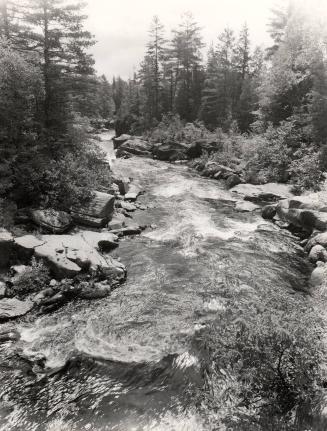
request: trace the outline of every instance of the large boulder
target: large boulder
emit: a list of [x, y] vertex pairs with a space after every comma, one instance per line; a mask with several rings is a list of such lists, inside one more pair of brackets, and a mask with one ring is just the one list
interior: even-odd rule
[[12, 234], [6, 230], [1, 230], [0, 233], [0, 268], [4, 268], [8, 266], [13, 248], [14, 244], [14, 239]]
[[326, 264], [322, 262], [318, 262], [316, 267], [313, 271], [310, 278], [309, 283], [310, 287], [313, 289], [321, 287], [321, 286], [326, 284], [327, 276], [327, 264]]
[[305, 209], [312, 210], [322, 212], [327, 212], [327, 196], [326, 192], [319, 192], [317, 193], [312, 193], [305, 195], [291, 197], [288, 201], [288, 208]]
[[154, 145], [153, 150], [153, 155], [159, 160], [165, 161], [169, 161], [184, 160], [189, 158], [189, 153], [191, 150], [192, 146], [189, 144], [177, 142], [172, 143], [158, 143]]
[[91, 201], [87, 204], [82, 207], [76, 207], [72, 209], [71, 213], [74, 220], [78, 223], [82, 225], [96, 227], [104, 227], [108, 222], [111, 218], [114, 211], [115, 196], [105, 193], [96, 191]]
[[321, 232], [323, 233], [318, 233], [318, 234], [309, 239], [305, 247], [306, 250], [309, 251], [316, 245], [320, 245], [326, 248], [327, 248], [327, 232]]
[[263, 218], [269, 220], [273, 220], [276, 214], [277, 208], [276, 204], [272, 204], [270, 205], [265, 205], [262, 209], [262, 210], [261, 214]]
[[226, 185], [229, 189], [241, 183], [242, 183], [242, 181], [239, 175], [235, 174], [233, 174], [229, 176], [228, 177], [226, 180]]
[[257, 203], [271, 203], [279, 201], [285, 199], [293, 197], [290, 186], [285, 184], [273, 183], [268, 183], [262, 185], [244, 184], [240, 184], [232, 188], [231, 191], [233, 193], [243, 197], [245, 201], [246, 200], [251, 201]]
[[8, 320], [17, 317], [22, 316], [28, 313], [32, 309], [34, 305], [32, 301], [21, 301], [15, 298], [5, 298], [0, 300], [0, 321]]
[[289, 206], [290, 200], [286, 199], [279, 202], [277, 206], [276, 212], [279, 218], [284, 221], [287, 222], [296, 227], [301, 228], [308, 232], [311, 232], [316, 229], [320, 231], [324, 231], [327, 230], [327, 213], [311, 210], [305, 209], [293, 208]]
[[317, 261], [327, 262], [327, 251], [322, 245], [316, 244], [318, 245], [313, 246], [309, 254], [309, 260], [313, 262], [314, 263], [319, 262]]
[[117, 149], [117, 154], [116, 152], [117, 157], [121, 157], [125, 155], [126, 154], [130, 154], [145, 157], [152, 157], [152, 145], [150, 142], [143, 140], [139, 138], [133, 138], [135, 139], [130, 139], [126, 141]]
[[71, 227], [72, 223], [72, 217], [67, 213], [63, 211], [59, 211], [52, 209], [40, 209], [36, 210], [31, 210], [31, 217], [34, 223], [39, 226], [50, 232], [55, 233], [62, 233], [66, 231]]
[[[110, 278], [124, 279], [125, 275], [125, 269], [124, 265], [108, 256], [104, 256], [100, 251], [107, 251], [117, 246], [117, 236], [109, 232], [99, 232], [83, 231], [72, 235], [44, 235], [40, 238], [41, 244], [35, 239], [35, 246], [33, 250], [35, 256], [44, 260], [58, 279], [67, 278], [72, 278], [83, 270], [94, 272], [100, 271]], [[31, 243], [30, 235], [29, 238], [20, 237], [20, 244], [27, 242]]]
[[131, 135], [125, 134], [123, 134], [118, 137], [113, 138], [114, 149], [116, 149], [118, 148], [124, 143], [128, 140], [132, 139]]

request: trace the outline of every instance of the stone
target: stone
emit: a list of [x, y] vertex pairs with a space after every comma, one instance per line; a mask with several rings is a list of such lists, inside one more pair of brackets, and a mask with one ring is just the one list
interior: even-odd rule
[[327, 266], [325, 263], [321, 262], [317, 262], [317, 266], [313, 271], [310, 278], [309, 283], [310, 287], [313, 289], [317, 288], [324, 284], [326, 284], [325, 283], [327, 279]]
[[320, 245], [324, 247], [325, 248], [327, 248], [327, 232], [324, 232], [317, 234], [310, 238], [307, 243], [305, 247], [306, 252], [307, 251], [310, 251], [312, 247], [313, 247], [316, 245]]
[[28, 300], [24, 301], [21, 301], [15, 298], [5, 298], [0, 300], [0, 320], [4, 321], [13, 318], [25, 315], [33, 308], [33, 302]]
[[13, 236], [9, 231], [5, 230], [0, 230], [0, 268], [6, 268], [9, 263], [14, 244], [14, 240]]
[[109, 230], [121, 229], [121, 228], [125, 227], [126, 223], [126, 218], [123, 214], [119, 213], [115, 213], [114, 217], [112, 219], [108, 224], [107, 226]]
[[119, 147], [116, 154], [118, 158], [119, 157], [123, 156], [125, 153], [139, 156], [144, 157], [152, 157], [152, 149], [153, 145], [149, 142], [138, 138], [133, 138], [135, 139], [130, 139], [126, 141], [121, 145]]
[[314, 229], [321, 231], [327, 230], [327, 213], [312, 210], [293, 208], [289, 208], [289, 200], [282, 200], [277, 204], [276, 212], [280, 219], [287, 222], [296, 227], [301, 228], [311, 233]]
[[261, 208], [257, 205], [251, 202], [245, 201], [238, 201], [236, 204], [235, 209], [236, 211], [241, 212], [252, 212]]
[[189, 144], [177, 142], [172, 143], [156, 143], [153, 147], [153, 155], [159, 160], [165, 161], [169, 161], [184, 160], [189, 158], [188, 155], [192, 146]]
[[134, 225], [129, 225], [129, 226], [119, 229], [111, 230], [110, 232], [119, 236], [137, 235], [141, 233], [142, 231], [141, 227], [137, 225], [133, 226]]
[[72, 220], [71, 216], [67, 213], [63, 211], [59, 211], [52, 209], [40, 209], [36, 210], [31, 210], [31, 217], [34, 223], [39, 226], [52, 233], [62, 233], [66, 232], [70, 228], [72, 224]]
[[43, 244], [45, 242], [37, 238], [33, 235], [23, 235], [25, 236], [18, 237], [14, 239], [14, 244], [18, 257], [21, 261], [29, 261], [32, 256], [33, 256], [35, 248]]
[[226, 179], [230, 176], [234, 174], [234, 170], [230, 168], [213, 161], [208, 161], [205, 165], [204, 169], [201, 173], [201, 175], [208, 177], [213, 177], [218, 180], [219, 179]]
[[118, 190], [121, 195], [125, 195], [128, 193], [130, 186], [130, 180], [129, 178], [115, 175], [112, 178], [113, 183], [118, 187]]
[[10, 270], [13, 275], [20, 275], [24, 273], [28, 268], [28, 266], [24, 265], [13, 265], [15, 266], [11, 266]]
[[325, 248], [321, 245], [317, 244], [318, 245], [313, 246], [309, 254], [309, 259], [314, 263], [316, 263], [318, 261], [327, 262], [327, 252]]
[[271, 220], [275, 217], [276, 213], [276, 205], [265, 205], [262, 209], [262, 210], [261, 214], [264, 219]]
[[105, 193], [96, 191], [91, 201], [83, 207], [73, 208], [71, 213], [73, 218], [77, 223], [88, 226], [97, 227], [104, 227], [106, 223], [110, 220], [114, 211], [115, 196]]
[[132, 212], [136, 210], [136, 208], [134, 204], [127, 202], [122, 201], [121, 204], [121, 208], [122, 208], [127, 211], [130, 212]]
[[57, 280], [53, 279], [52, 279], [49, 284], [49, 286], [53, 287], [57, 285], [58, 284]]
[[106, 297], [110, 294], [111, 290], [109, 286], [100, 283], [96, 283], [92, 286], [90, 286], [90, 285], [82, 287], [81, 292], [80, 290], [79, 297], [82, 299], [100, 299]]
[[226, 180], [226, 185], [229, 189], [241, 183], [242, 183], [242, 181], [238, 174], [233, 174], [229, 176], [228, 177]]
[[119, 148], [122, 144], [131, 139], [132, 139], [131, 135], [127, 134], [123, 134], [118, 137], [115, 137], [113, 138], [114, 148], [115, 149]]
[[291, 186], [285, 184], [273, 183], [269, 183], [261, 185], [245, 184], [240, 184], [232, 188], [231, 191], [233, 193], [242, 196], [246, 200], [256, 203], [273, 203], [288, 198], [293, 197], [291, 190]]

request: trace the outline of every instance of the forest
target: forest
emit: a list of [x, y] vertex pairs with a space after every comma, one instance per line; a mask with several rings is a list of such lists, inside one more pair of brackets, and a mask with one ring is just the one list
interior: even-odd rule
[[[23, 247], [24, 274], [0, 273], [0, 322], [2, 328], [1, 301], [16, 299], [25, 303], [32, 297], [31, 316], [0, 334], [0, 345], [23, 327], [22, 342], [39, 343], [27, 352], [19, 350], [7, 367], [7, 350], [1, 348], [0, 397], [8, 412], [16, 402], [24, 411], [8, 429], [15, 431], [30, 420], [38, 431], [77, 431], [89, 429], [127, 429], [136, 417], [140, 430], [298, 431], [326, 429], [325, 361], [327, 253], [327, 203], [317, 191], [326, 192], [327, 150], [327, 33], [325, 22], [296, 1], [272, 10], [267, 25], [271, 46], [257, 46], [246, 23], [239, 29], [217, 27], [217, 38], [208, 46], [204, 45], [201, 27], [190, 11], [183, 14], [178, 27], [169, 32], [158, 15], [149, 23], [148, 40], [135, 74], [126, 80], [112, 71], [99, 77], [92, 51], [96, 39], [86, 28], [85, 4], [72, 0], [0, 0], [0, 265], [18, 258], [16, 248], [8, 260], [1, 247]], [[156, 428], [158, 417], [145, 407], [149, 399], [154, 411], [161, 405], [177, 417], [190, 400], [197, 419], [187, 415], [175, 426]], [[69, 222], [58, 235], [43, 229], [29, 214], [48, 210], [67, 215]], [[84, 224], [71, 220], [79, 210], [105, 194], [111, 202], [108, 218], [81, 213]], [[47, 354], [61, 349], [68, 355], [62, 365], [48, 366]], [[240, 201], [235, 186], [258, 186], [251, 198]], [[111, 132], [110, 143], [117, 152], [109, 164], [104, 143]], [[180, 410], [166, 400], [166, 392], [182, 399]], [[123, 258], [102, 255], [118, 247]], [[306, 288], [309, 282], [321, 288], [316, 296]], [[23, 403], [17, 396], [22, 381], [24, 385]], [[35, 412], [48, 415], [42, 425]], [[64, 262], [59, 275], [52, 269]], [[103, 309], [99, 301], [110, 296]], [[143, 425], [148, 411], [150, 425]], [[31, 326], [38, 336], [30, 337]], [[96, 305], [84, 305], [91, 298]], [[83, 349], [82, 359], [75, 353]]]

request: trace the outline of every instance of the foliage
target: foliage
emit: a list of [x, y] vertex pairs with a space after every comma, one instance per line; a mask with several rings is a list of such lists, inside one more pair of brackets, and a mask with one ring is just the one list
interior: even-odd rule
[[312, 148], [308, 148], [303, 146], [293, 155], [296, 157], [290, 164], [289, 171], [291, 178], [291, 182], [293, 185], [293, 190], [296, 194], [300, 194], [306, 190], [310, 189], [314, 191], [318, 191], [321, 183], [323, 179], [323, 175], [322, 171], [320, 167], [320, 163], [321, 157], [320, 152]]
[[15, 274], [13, 285], [10, 289], [12, 294], [17, 295], [24, 295], [33, 293], [38, 292], [45, 288], [48, 284], [50, 280], [49, 270], [42, 261], [38, 261], [34, 258], [32, 258], [31, 265], [27, 267], [24, 271], [16, 275]]
[[265, 431], [306, 429], [313, 409], [322, 391], [322, 371], [321, 366], [323, 362], [324, 348], [322, 341], [323, 325], [315, 310], [308, 300], [300, 296], [290, 296], [281, 291], [270, 289], [268, 298], [257, 297], [258, 293], [249, 291], [240, 298], [234, 298], [235, 290], [233, 286], [234, 293], [226, 293], [227, 301], [222, 308], [216, 321], [201, 334], [201, 344], [204, 355], [203, 367], [205, 371], [207, 385], [206, 396], [202, 406], [209, 423], [208, 429]]

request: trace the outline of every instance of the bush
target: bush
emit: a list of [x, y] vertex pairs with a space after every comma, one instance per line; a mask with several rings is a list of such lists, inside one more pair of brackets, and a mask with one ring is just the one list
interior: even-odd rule
[[291, 176], [291, 182], [293, 185], [293, 193], [300, 194], [307, 189], [311, 189], [314, 191], [318, 191], [320, 187], [320, 184], [323, 179], [323, 174], [320, 165], [321, 153], [312, 148], [308, 148], [303, 146], [293, 155], [297, 158], [290, 163], [289, 172]]
[[32, 258], [31, 266], [28, 266], [21, 274], [17, 274], [14, 278], [14, 284], [11, 289], [11, 293], [19, 296], [38, 292], [45, 288], [48, 284], [50, 280], [49, 270], [42, 261], [38, 261], [34, 258]]
[[208, 429], [265, 431], [309, 429], [308, 424], [311, 420], [311, 415], [322, 392], [322, 367], [325, 350], [323, 343], [323, 325], [314, 308], [301, 296], [289, 296], [271, 289], [269, 299], [259, 298], [248, 294], [237, 300], [230, 295], [217, 320], [201, 334], [201, 345], [204, 355], [203, 367], [206, 378], [206, 391], [200, 395], [205, 416], [209, 419]]

